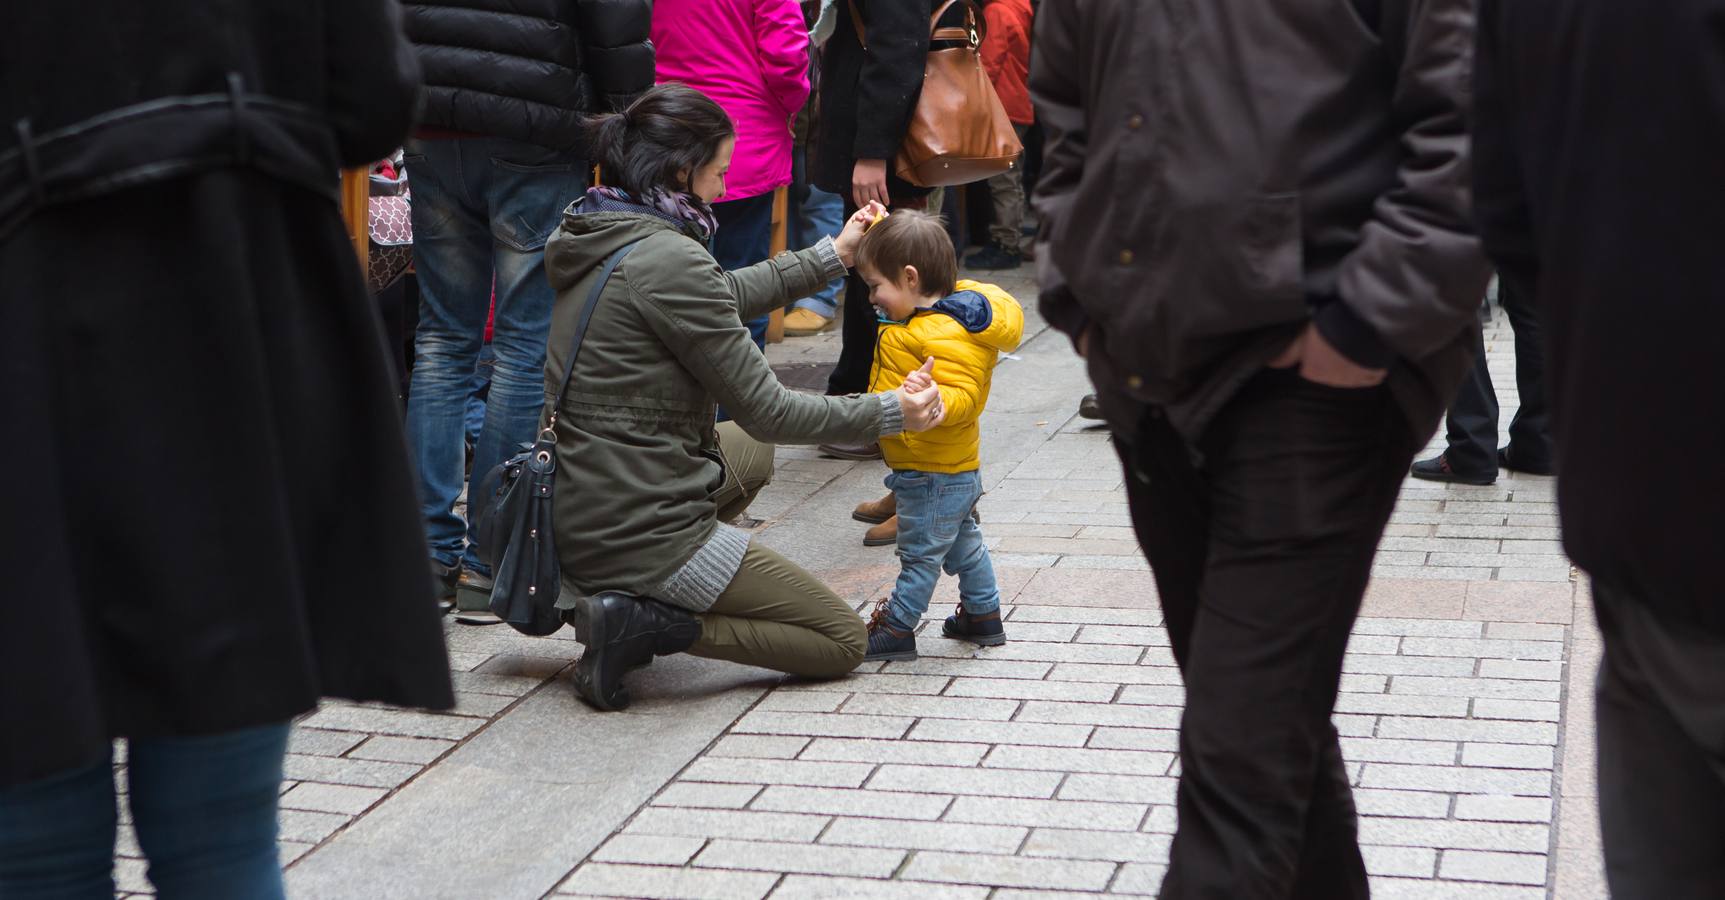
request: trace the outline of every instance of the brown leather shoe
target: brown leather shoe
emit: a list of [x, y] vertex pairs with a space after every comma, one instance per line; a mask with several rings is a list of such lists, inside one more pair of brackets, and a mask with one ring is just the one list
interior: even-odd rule
[[898, 532], [898, 517], [894, 515], [884, 521], [870, 528], [865, 534], [863, 542], [865, 546], [871, 547], [896, 545]]
[[885, 497], [876, 501], [869, 501], [858, 505], [853, 512], [853, 519], [873, 525], [877, 525], [885, 522], [896, 514], [896, 495], [889, 492]]
[[825, 456], [847, 460], [867, 460], [882, 459], [882, 454], [877, 442], [859, 445], [822, 444], [818, 446], [817, 450]]

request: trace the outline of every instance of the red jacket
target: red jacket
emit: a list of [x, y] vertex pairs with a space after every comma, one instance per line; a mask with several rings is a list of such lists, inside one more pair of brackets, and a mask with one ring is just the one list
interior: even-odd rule
[[994, 0], [984, 7], [986, 35], [980, 47], [982, 61], [1010, 120], [1017, 125], [1030, 125], [1035, 121], [1027, 84], [1031, 50], [1032, 14], [1029, 0]]

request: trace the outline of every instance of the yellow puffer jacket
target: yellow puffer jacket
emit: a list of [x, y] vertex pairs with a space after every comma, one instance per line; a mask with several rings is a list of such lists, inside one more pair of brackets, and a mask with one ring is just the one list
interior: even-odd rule
[[998, 353], [1015, 351], [1023, 337], [1023, 309], [1012, 296], [996, 285], [960, 280], [956, 292], [928, 309], [918, 310], [906, 323], [884, 322], [880, 325], [870, 390], [878, 392], [899, 389], [907, 374], [919, 368], [927, 357], [935, 358], [933, 373], [948, 413], [942, 426], [922, 433], [907, 433], [880, 439], [884, 461], [892, 468], [944, 473], [968, 472], [980, 468], [980, 418], [987, 401]]

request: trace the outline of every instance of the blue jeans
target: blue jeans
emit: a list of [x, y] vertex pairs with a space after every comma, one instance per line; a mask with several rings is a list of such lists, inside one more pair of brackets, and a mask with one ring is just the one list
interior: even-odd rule
[[895, 628], [908, 631], [916, 627], [926, 612], [941, 571], [959, 578], [961, 603], [966, 612], [979, 616], [999, 609], [1000, 597], [992, 562], [979, 527], [971, 514], [982, 493], [980, 471], [952, 474], [897, 470], [887, 476], [885, 484], [896, 495], [898, 522], [897, 552], [902, 569], [889, 603], [889, 620]]
[[483, 425], [474, 448], [472, 475], [475, 482], [533, 438], [543, 403], [545, 346], [554, 296], [543, 267], [544, 244], [559, 222], [561, 210], [585, 190], [588, 166], [566, 153], [500, 138], [412, 140], [405, 159], [413, 194], [414, 251], [421, 301], [406, 427], [420, 482], [420, 498], [432, 557], [445, 567], [458, 564], [489, 575], [476, 553], [475, 537], [452, 509], [463, 487], [465, 419], [479, 361], [494, 277], [497, 303], [492, 348], [495, 358]]
[[[163, 900], [279, 900], [285, 896], [277, 847], [278, 799], [290, 726], [280, 724], [204, 737], [131, 740], [128, 764], [129, 802], [139, 842], [149, 862], [148, 875]], [[111, 900], [116, 893], [112, 873], [117, 821], [115, 781], [111, 758], [94, 765], [0, 791], [0, 896], [12, 900]]]
[[482, 348], [472, 389], [467, 401], [464, 419], [464, 430], [467, 444], [476, 447], [482, 432], [486, 414], [487, 402], [495, 361], [492, 343], [486, 342]]
[[[788, 226], [788, 246], [792, 249], [805, 249], [813, 246], [823, 237], [836, 237], [841, 231], [844, 220], [844, 200], [839, 195], [827, 192], [808, 183], [806, 199], [791, 204]], [[829, 318], [836, 317], [838, 305], [837, 290], [845, 282], [842, 277], [831, 282], [813, 295], [795, 302], [793, 307], [807, 309]], [[805, 148], [798, 148], [793, 152], [800, 156], [806, 152]]]
[[[717, 202], [712, 206], [720, 226], [714, 236], [712, 247], [713, 256], [723, 270], [729, 271], [743, 268], [765, 261], [771, 255], [773, 193], [738, 200]], [[757, 346], [764, 349], [769, 317], [761, 317], [746, 323]]]

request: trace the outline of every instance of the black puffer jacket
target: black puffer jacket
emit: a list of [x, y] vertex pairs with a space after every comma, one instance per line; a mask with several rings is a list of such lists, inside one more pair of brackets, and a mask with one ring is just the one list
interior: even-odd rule
[[650, 40], [651, 0], [421, 0], [403, 3], [407, 35], [417, 49], [425, 80], [422, 126], [510, 138], [556, 149], [587, 151], [582, 119], [587, 113], [622, 108], [654, 84], [654, 53]]

